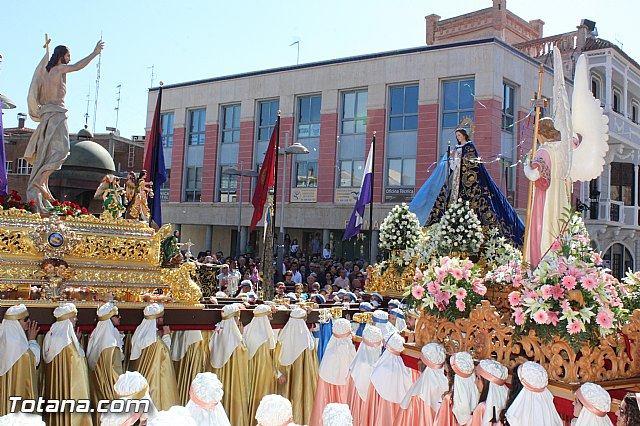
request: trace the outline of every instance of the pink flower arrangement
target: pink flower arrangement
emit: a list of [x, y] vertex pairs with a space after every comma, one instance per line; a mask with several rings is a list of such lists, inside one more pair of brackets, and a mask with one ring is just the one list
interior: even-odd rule
[[414, 277], [414, 281], [418, 281], [422, 279], [423, 277], [422, 271], [417, 267], [416, 268], [416, 269]]
[[594, 252], [593, 254], [592, 252], [591, 258], [592, 262], [597, 266], [598, 266], [602, 265], [603, 261], [600, 253], [596, 252]]
[[598, 284], [595, 278], [591, 275], [585, 275], [581, 280], [582, 287], [587, 290], [592, 290], [596, 288]]
[[602, 327], [605, 328], [612, 328], [613, 326], [613, 321], [612, 314], [609, 312], [603, 309], [598, 312], [596, 319], [596, 323]]
[[419, 285], [414, 285], [412, 288], [412, 296], [417, 299], [422, 299], [422, 297], [424, 293], [424, 287], [423, 287]]
[[547, 312], [541, 309], [536, 312], [533, 316], [534, 321], [539, 324], [546, 324], [547, 322], [548, 317]]
[[517, 307], [513, 315], [515, 318], [515, 323], [520, 326], [524, 324], [525, 320], [525, 315], [521, 307]]
[[459, 288], [455, 296], [456, 298], [460, 300], [464, 300], [467, 296], [467, 291], [465, 290], [466, 289], [462, 287], [460, 288]]
[[577, 283], [575, 277], [571, 275], [567, 275], [562, 278], [562, 285], [568, 290], [573, 290], [576, 286]]
[[[440, 290], [440, 285], [436, 282], [432, 281], [427, 284], [427, 286], [428, 292], [431, 294], [435, 294], [439, 292]], [[416, 299], [422, 299], [422, 297], [416, 297]]]
[[558, 239], [554, 240], [550, 248], [550, 251], [555, 253], [559, 252], [562, 248], [562, 245]]
[[487, 290], [483, 283], [483, 279], [480, 275], [480, 268], [468, 259], [453, 258], [445, 256], [434, 260], [426, 267], [421, 268], [422, 278], [416, 279], [414, 284], [406, 290], [405, 296], [409, 307], [423, 309], [434, 315], [451, 319], [467, 316], [471, 308], [477, 305], [483, 298]]
[[451, 274], [456, 280], [460, 280], [464, 278], [464, 275], [462, 269], [458, 268], [455, 268], [451, 270]]
[[557, 300], [564, 296], [564, 289], [559, 285], [561, 284], [556, 284], [555, 286], [551, 287], [550, 293], [554, 300]]
[[512, 291], [508, 296], [509, 302], [511, 306], [515, 306], [519, 305], [522, 301], [522, 297], [520, 293], [516, 291]]
[[507, 285], [511, 284], [515, 288], [520, 287], [523, 279], [524, 272], [518, 262], [510, 262], [491, 270], [486, 274], [485, 279], [486, 282]]
[[613, 332], [628, 313], [620, 296], [627, 288], [619, 283], [602, 265], [602, 257], [592, 249], [586, 229], [579, 215], [573, 214], [565, 225], [563, 234], [553, 242], [552, 246], [535, 270], [531, 271], [519, 284], [509, 295], [509, 301], [516, 325], [520, 327], [518, 334], [533, 329], [543, 340], [558, 336], [565, 340], [577, 350], [587, 341], [597, 344], [599, 338]]
[[582, 322], [578, 320], [574, 320], [576, 321], [571, 321], [567, 324], [566, 328], [568, 332], [570, 335], [574, 335], [581, 332], [582, 330]]

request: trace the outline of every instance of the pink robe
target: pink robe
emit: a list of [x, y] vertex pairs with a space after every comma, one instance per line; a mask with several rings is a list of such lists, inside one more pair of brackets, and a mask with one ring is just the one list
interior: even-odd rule
[[362, 413], [365, 407], [365, 402], [360, 396], [351, 375], [349, 375], [347, 386], [347, 403], [351, 411], [352, 416], [353, 420], [353, 425], [360, 425], [361, 423]]
[[434, 424], [436, 426], [460, 426], [455, 417], [452, 410], [453, 406], [451, 399], [451, 394], [449, 393], [445, 395], [436, 415], [436, 418]]
[[431, 407], [418, 395], [412, 397], [409, 407], [406, 409], [400, 409], [394, 421], [393, 426], [433, 426], [435, 418], [435, 413], [432, 407]]
[[533, 209], [531, 215], [531, 222], [529, 234], [529, 255], [532, 266], [538, 265], [543, 255], [541, 246], [542, 242], [543, 224], [545, 207], [546, 193], [550, 185], [550, 172], [549, 167], [550, 161], [549, 154], [544, 150], [537, 151], [531, 167], [538, 170], [540, 174], [540, 178], [534, 182], [534, 192]]
[[467, 425], [474, 426], [481, 426], [485, 410], [486, 404], [486, 402], [482, 402], [478, 404], [478, 405], [474, 410], [472, 414], [471, 422]]
[[322, 415], [327, 404], [332, 403], [339, 403], [346, 404], [348, 391], [347, 388], [347, 384], [343, 385], [337, 385], [331, 384], [325, 381], [320, 377], [318, 378], [316, 393], [309, 423], [309, 426], [323, 426]]
[[373, 384], [370, 383], [367, 394], [367, 399], [362, 411], [359, 426], [375, 426], [392, 425], [396, 415], [400, 409], [400, 404], [385, 400], [378, 393]]

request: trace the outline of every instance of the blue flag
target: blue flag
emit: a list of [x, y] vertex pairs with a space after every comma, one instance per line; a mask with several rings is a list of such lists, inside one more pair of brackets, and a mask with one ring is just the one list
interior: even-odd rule
[[347, 240], [352, 238], [361, 232], [361, 228], [364, 218], [363, 218], [366, 205], [371, 202], [373, 177], [372, 172], [372, 159], [374, 144], [372, 144], [368, 155], [358, 199], [356, 203], [347, 227], [345, 230], [342, 240]]
[[161, 108], [162, 88], [160, 88], [150, 134], [143, 166], [149, 172], [147, 175], [153, 183], [153, 189], [154, 197], [149, 200], [150, 216], [151, 222], [155, 222], [158, 227], [162, 226], [161, 200], [160, 191], [163, 185], [166, 181], [166, 173], [164, 155], [162, 141], [162, 129], [160, 115]]
[[2, 102], [0, 99], [0, 196], [7, 197], [8, 193], [8, 180], [6, 166], [6, 157], [4, 139], [4, 131], [2, 117]]

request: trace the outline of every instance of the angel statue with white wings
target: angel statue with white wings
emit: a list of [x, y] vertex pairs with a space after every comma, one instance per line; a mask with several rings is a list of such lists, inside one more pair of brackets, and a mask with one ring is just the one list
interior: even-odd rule
[[527, 178], [533, 182], [534, 187], [530, 215], [528, 238], [525, 243], [528, 262], [535, 268], [561, 233], [564, 213], [571, 207], [571, 189], [574, 181], [590, 181], [602, 173], [608, 146], [608, 117], [604, 114], [599, 101], [594, 98], [590, 90], [589, 78], [585, 56], [581, 54], [576, 63], [571, 108], [565, 86], [562, 57], [558, 49], [554, 49], [554, 81], [553, 96], [554, 118], [542, 118], [539, 123], [538, 137], [539, 149], [525, 162], [524, 171]]

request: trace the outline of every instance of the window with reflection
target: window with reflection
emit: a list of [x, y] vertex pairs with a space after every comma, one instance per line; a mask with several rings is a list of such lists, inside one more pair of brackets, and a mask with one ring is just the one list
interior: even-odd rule
[[219, 202], [232, 202], [236, 201], [236, 197], [238, 176], [228, 174], [229, 169], [236, 169], [235, 165], [224, 165], [220, 167]]
[[187, 170], [185, 186], [184, 201], [187, 202], [200, 202], [201, 193], [202, 185], [202, 175], [203, 167], [188, 167]]
[[167, 148], [172, 147], [173, 143], [174, 127], [174, 112], [161, 113], [161, 122], [162, 140], [163, 146]]
[[447, 80], [442, 82], [442, 97], [441, 104], [442, 108], [441, 129], [441, 135], [439, 143], [439, 154], [446, 152], [448, 141], [453, 145], [457, 143], [455, 137], [455, 130], [466, 117], [474, 121], [474, 102], [475, 84], [474, 79], [460, 79], [458, 80]]
[[240, 141], [240, 104], [225, 106], [222, 109], [222, 143], [236, 143]]
[[341, 117], [338, 145], [337, 149], [338, 159], [338, 173], [337, 186], [346, 188], [359, 187], [363, 176], [366, 153], [366, 140], [367, 112], [368, 94], [367, 90], [354, 90], [341, 93]]
[[201, 109], [190, 110], [188, 114], [189, 115], [188, 126], [189, 124], [187, 137], [188, 145], [204, 145], [205, 141], [205, 131], [206, 109]]

